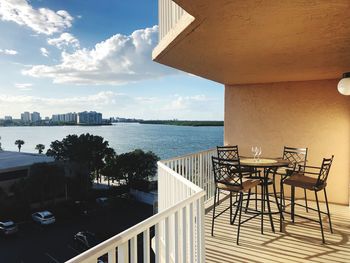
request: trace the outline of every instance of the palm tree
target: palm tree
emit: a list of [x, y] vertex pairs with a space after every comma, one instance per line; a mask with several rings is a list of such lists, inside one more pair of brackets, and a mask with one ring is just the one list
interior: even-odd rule
[[15, 141], [15, 146], [16, 144], [20, 153], [20, 151], [22, 146], [25, 142], [23, 140], [19, 139]]
[[42, 154], [43, 150], [45, 149], [45, 145], [41, 144], [37, 144], [35, 148], [37, 151], [38, 149], [38, 153], [41, 154]]

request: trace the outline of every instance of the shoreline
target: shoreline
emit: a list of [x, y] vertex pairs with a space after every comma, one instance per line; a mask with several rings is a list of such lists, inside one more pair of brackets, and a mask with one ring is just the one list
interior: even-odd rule
[[164, 125], [183, 126], [202, 127], [219, 127], [224, 126], [224, 121], [191, 121], [167, 120], [149, 120], [147, 121], [142, 121], [138, 123], [143, 124], [153, 124]]

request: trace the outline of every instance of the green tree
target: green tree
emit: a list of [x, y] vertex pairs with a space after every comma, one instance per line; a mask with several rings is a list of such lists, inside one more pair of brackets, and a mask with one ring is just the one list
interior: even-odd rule
[[21, 148], [24, 143], [25, 145], [25, 142], [23, 140], [19, 139], [15, 141], [15, 146], [16, 144], [20, 153], [21, 149]]
[[125, 180], [126, 184], [131, 185], [137, 181], [148, 181], [156, 175], [157, 171], [157, 162], [160, 158], [152, 152], [145, 152], [139, 149], [137, 149], [132, 152], [122, 154], [118, 156], [118, 161], [120, 168], [120, 176]]
[[45, 149], [45, 145], [41, 144], [37, 144], [35, 148], [37, 151], [38, 149], [38, 153], [41, 154], [42, 154], [43, 150]]
[[53, 156], [56, 160], [72, 162], [78, 164], [82, 166], [83, 170], [87, 170], [87, 178], [80, 176], [81, 180], [82, 187], [88, 189], [91, 182], [93, 176], [99, 178], [101, 169], [105, 166], [105, 158], [114, 154], [115, 153], [113, 149], [109, 147], [108, 141], [105, 141], [103, 137], [99, 136], [95, 136], [88, 133], [87, 134], [75, 135], [69, 135], [65, 137], [61, 142], [57, 140], [51, 143], [50, 148], [47, 152], [47, 156]]
[[105, 164], [101, 170], [101, 174], [105, 177], [106, 177], [108, 181], [108, 185], [110, 185], [110, 180], [116, 180], [120, 185], [120, 180], [122, 179], [121, 168], [119, 164], [118, 157], [116, 154], [112, 154], [105, 157]]

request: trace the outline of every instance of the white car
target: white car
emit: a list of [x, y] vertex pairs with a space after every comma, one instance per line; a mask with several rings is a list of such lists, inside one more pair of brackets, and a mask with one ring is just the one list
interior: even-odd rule
[[47, 225], [55, 223], [55, 218], [53, 214], [51, 212], [47, 211], [40, 211], [42, 212], [37, 212], [32, 214], [32, 219], [36, 222], [42, 225]]
[[7, 235], [9, 235], [14, 234], [18, 232], [18, 228], [16, 224], [12, 221], [3, 221], [5, 222], [0, 222], [0, 234]]

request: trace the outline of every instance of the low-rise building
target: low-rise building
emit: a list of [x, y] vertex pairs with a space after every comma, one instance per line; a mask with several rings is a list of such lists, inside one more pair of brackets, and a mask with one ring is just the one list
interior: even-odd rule
[[11, 185], [19, 179], [25, 177], [29, 175], [29, 170], [32, 165], [38, 163], [52, 163], [55, 161], [53, 157], [51, 157], [41, 154], [28, 153], [22, 152], [4, 151], [0, 151], [0, 186], [5, 192], [9, 192]]

